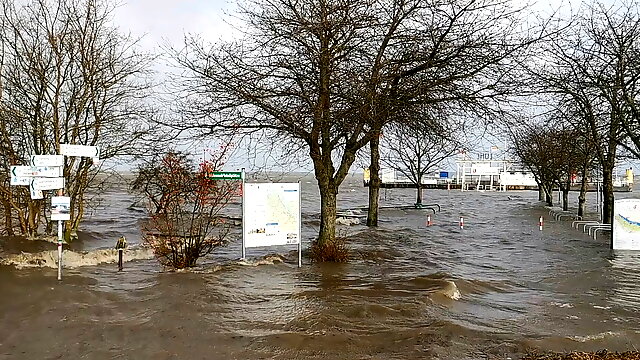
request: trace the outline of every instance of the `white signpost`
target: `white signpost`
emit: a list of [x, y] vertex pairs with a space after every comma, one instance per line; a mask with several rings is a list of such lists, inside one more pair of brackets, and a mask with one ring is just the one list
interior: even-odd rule
[[298, 245], [298, 265], [301, 266], [301, 198], [300, 183], [249, 183], [244, 185], [243, 198], [243, 259], [245, 252], [245, 248], [284, 245]]
[[612, 249], [617, 250], [640, 250], [640, 199], [621, 199], [614, 202], [614, 217], [612, 227]]
[[10, 179], [10, 185], [13, 186], [28, 186], [31, 184], [31, 180], [33, 180], [29, 177], [19, 177], [11, 176]]
[[33, 177], [30, 185], [32, 189], [37, 190], [55, 190], [64, 188], [64, 177], [54, 178], [49, 178]]
[[64, 155], [30, 155], [29, 165], [36, 167], [50, 167], [48, 166], [59, 167], [64, 166]]
[[43, 190], [58, 190], [58, 196], [53, 196], [51, 206], [51, 221], [58, 221], [58, 280], [61, 280], [62, 266], [63, 222], [70, 220], [70, 211], [71, 205], [69, 197], [62, 196], [64, 192], [65, 180], [63, 176], [64, 160], [64, 155], [69, 156], [92, 157], [95, 161], [99, 160], [100, 149], [96, 146], [90, 146], [66, 144], [60, 144], [60, 149], [61, 155], [30, 155], [28, 161], [28, 166], [11, 166], [10, 171], [10, 185], [25, 186], [29, 186], [30, 194], [32, 199], [44, 199]]
[[10, 174], [12, 178], [33, 177], [61, 177], [63, 174], [63, 166], [10, 166]]
[[62, 155], [78, 157], [92, 157], [95, 161], [99, 160], [100, 151], [99, 147], [95, 146], [76, 145], [68, 144], [60, 144], [60, 151]]
[[[43, 199], [44, 197], [42, 190], [61, 189], [64, 187], [64, 183], [62, 166], [10, 166], [10, 185], [15, 186], [30, 186], [30, 195], [32, 199]], [[43, 158], [31, 156], [30, 160], [36, 158], [35, 162], [45, 162], [49, 161], [55, 163], [60, 161], [56, 158]]]

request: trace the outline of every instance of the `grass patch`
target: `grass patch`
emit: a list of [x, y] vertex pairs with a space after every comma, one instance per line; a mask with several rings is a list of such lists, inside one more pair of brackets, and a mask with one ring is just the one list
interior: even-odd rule
[[310, 259], [314, 262], [330, 262], [343, 263], [348, 262], [350, 252], [346, 245], [346, 238], [342, 237], [337, 237], [334, 241], [321, 244], [316, 240], [312, 242], [310, 249]]

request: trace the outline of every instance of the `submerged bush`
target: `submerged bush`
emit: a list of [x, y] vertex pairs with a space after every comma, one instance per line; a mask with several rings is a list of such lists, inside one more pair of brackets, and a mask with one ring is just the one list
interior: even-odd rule
[[334, 241], [321, 244], [316, 240], [312, 242], [310, 249], [310, 257], [313, 262], [335, 262], [339, 263], [348, 262], [349, 258], [349, 250], [346, 245], [346, 239], [343, 237], [337, 237]]
[[155, 159], [139, 168], [137, 176], [131, 187], [146, 199], [148, 206], [149, 218], [142, 226], [144, 242], [152, 248], [157, 259], [164, 266], [179, 269], [195, 266], [198, 259], [209, 254], [216, 248], [226, 243], [230, 228], [221, 216], [221, 212], [237, 193], [237, 183], [232, 181], [212, 180], [209, 173], [221, 167], [225, 149], [223, 147], [220, 154], [212, 154], [210, 161], [203, 161], [197, 169], [184, 153], [169, 152], [160, 159]]

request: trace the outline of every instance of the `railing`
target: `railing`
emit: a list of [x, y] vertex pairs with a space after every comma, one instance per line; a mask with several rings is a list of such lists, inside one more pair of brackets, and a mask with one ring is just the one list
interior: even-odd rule
[[585, 220], [580, 216], [574, 214], [569, 211], [565, 211], [559, 208], [550, 208], [549, 211], [549, 216], [552, 216], [556, 221], [560, 221], [564, 218], [571, 218], [575, 220], [571, 222], [571, 227], [579, 231], [582, 226], [582, 232], [586, 233], [596, 241], [598, 232], [608, 231], [612, 231], [611, 224], [604, 224], [597, 220]]

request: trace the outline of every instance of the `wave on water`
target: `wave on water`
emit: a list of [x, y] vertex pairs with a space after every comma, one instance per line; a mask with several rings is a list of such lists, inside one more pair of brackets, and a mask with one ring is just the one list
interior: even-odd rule
[[[85, 266], [94, 266], [100, 264], [117, 262], [118, 258], [118, 252], [114, 249], [99, 249], [86, 252], [78, 252], [65, 250], [63, 254], [63, 264], [65, 268], [75, 268]], [[12, 265], [19, 269], [24, 268], [57, 268], [57, 262], [58, 254], [57, 250], [51, 250], [32, 253], [28, 253], [12, 254], [0, 259], [0, 264], [5, 265]], [[151, 248], [130, 248], [125, 250], [123, 256], [123, 261], [142, 260], [151, 259], [155, 257]]]
[[457, 285], [454, 280], [443, 278], [444, 274], [440, 273], [436, 273], [428, 276], [423, 276], [411, 279], [412, 287], [421, 288], [431, 292], [435, 295], [439, 295], [452, 300], [459, 300], [462, 295]]
[[284, 256], [277, 254], [273, 254], [271, 255], [265, 255], [264, 257], [249, 259], [242, 259], [238, 260], [237, 265], [247, 266], [273, 265], [277, 263], [284, 263], [286, 259]]
[[336, 224], [339, 225], [349, 225], [347, 226], [355, 225], [359, 225], [360, 223], [360, 219], [356, 217], [339, 217], [337, 218], [336, 219]]
[[437, 293], [442, 295], [452, 300], [458, 300], [461, 298], [461, 294], [455, 282], [451, 280], [445, 280], [443, 288], [437, 291]]

